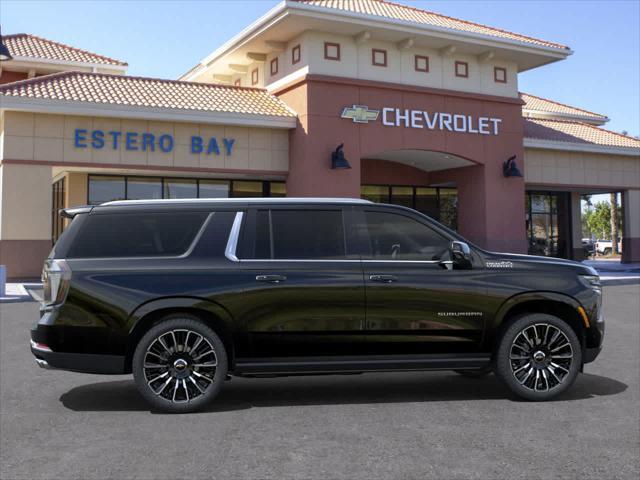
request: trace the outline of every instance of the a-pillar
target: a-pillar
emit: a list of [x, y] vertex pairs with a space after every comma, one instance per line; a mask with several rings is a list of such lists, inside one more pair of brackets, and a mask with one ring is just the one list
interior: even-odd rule
[[571, 192], [571, 230], [572, 234], [571, 241], [571, 251], [572, 259], [578, 261], [584, 260], [586, 257], [584, 248], [582, 246], [582, 226], [581, 219], [582, 215], [581, 208], [581, 194], [578, 192]]
[[628, 190], [623, 192], [622, 197], [624, 216], [624, 234], [622, 242], [622, 263], [640, 262], [640, 190]]
[[52, 172], [51, 167], [45, 166], [23, 165], [5, 162], [0, 165], [0, 264], [6, 266], [8, 279], [34, 279], [40, 276], [44, 260], [51, 249]]

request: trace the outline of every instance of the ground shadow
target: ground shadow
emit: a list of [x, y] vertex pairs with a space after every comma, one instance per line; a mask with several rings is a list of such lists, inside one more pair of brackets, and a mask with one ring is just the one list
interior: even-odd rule
[[[422, 373], [352, 375], [348, 376], [296, 377], [265, 379], [234, 379], [226, 383], [219, 395], [205, 411], [216, 412], [279, 406], [365, 404], [502, 399], [516, 400], [493, 375], [478, 379], [468, 379], [453, 373], [436, 375]], [[74, 388], [61, 396], [60, 400], [66, 408], [76, 411], [150, 411], [149, 406], [138, 393], [132, 379], [89, 384]], [[619, 394], [627, 389], [628, 385], [611, 378], [590, 374], [582, 374], [568, 391], [553, 401], [567, 401]]]

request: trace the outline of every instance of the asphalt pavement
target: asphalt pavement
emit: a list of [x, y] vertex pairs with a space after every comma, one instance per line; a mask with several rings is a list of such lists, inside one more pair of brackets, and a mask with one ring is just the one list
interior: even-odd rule
[[128, 376], [97, 376], [38, 369], [29, 351], [29, 327], [38, 314], [36, 302], [0, 303], [0, 479], [193, 479], [216, 478], [249, 479], [473, 479], [562, 478], [597, 479], [637, 479], [640, 474], [640, 285], [605, 286], [604, 303], [607, 325], [604, 350], [596, 362], [588, 365], [570, 390], [556, 400], [544, 403], [529, 403], [514, 399], [494, 376], [469, 380], [451, 372], [397, 373], [269, 379], [234, 379], [226, 383], [218, 399], [203, 413], [181, 415], [151, 413]]

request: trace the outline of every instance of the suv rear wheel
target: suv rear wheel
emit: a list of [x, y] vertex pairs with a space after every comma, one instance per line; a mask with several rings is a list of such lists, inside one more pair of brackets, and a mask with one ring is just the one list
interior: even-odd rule
[[565, 391], [574, 381], [579, 371], [582, 359], [580, 341], [571, 327], [558, 317], [545, 314], [528, 314], [518, 318], [507, 329], [501, 339], [496, 356], [496, 375], [518, 396], [528, 400], [548, 400]]
[[188, 314], [172, 314], [151, 328], [138, 343], [133, 358], [132, 368], [136, 385], [141, 394], [153, 407], [166, 412], [183, 413], [195, 411], [205, 406], [217, 395], [226, 377], [228, 367], [227, 356], [223, 343], [214, 331], [196, 317]]

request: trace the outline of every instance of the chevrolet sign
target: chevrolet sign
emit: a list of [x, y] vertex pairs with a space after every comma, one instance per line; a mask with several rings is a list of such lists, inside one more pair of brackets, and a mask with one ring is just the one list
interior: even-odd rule
[[[386, 107], [382, 109], [382, 125], [389, 127], [401, 127], [419, 129], [436, 130], [485, 135], [498, 135], [502, 119], [491, 117], [476, 117], [472, 115], [442, 112], [433, 112]], [[367, 123], [377, 120], [380, 115], [380, 110], [373, 110], [364, 105], [355, 105], [343, 109], [341, 118], [350, 119], [355, 123]]]

